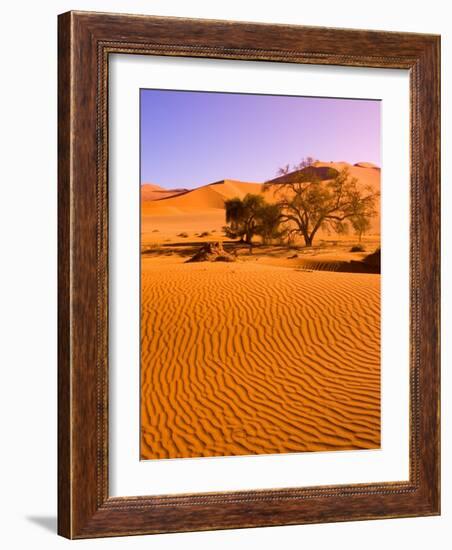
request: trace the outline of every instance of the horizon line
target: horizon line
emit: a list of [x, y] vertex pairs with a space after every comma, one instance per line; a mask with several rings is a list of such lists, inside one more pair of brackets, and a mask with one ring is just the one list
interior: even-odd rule
[[[282, 176], [275, 174], [275, 176], [267, 180], [261, 181], [255, 181], [245, 180], [234, 178], [223, 178], [199, 185], [195, 187], [187, 187], [183, 184], [174, 186], [170, 186], [152, 181], [140, 181], [140, 186], [147, 185], [156, 185], [163, 188], [170, 190], [176, 190], [180, 189], [189, 190], [193, 190], [198, 188], [221, 183], [227, 181], [232, 181], [244, 183], [259, 184], [263, 184], [267, 181], [270, 181]], [[375, 163], [366, 161], [360, 161], [353, 163], [346, 161], [342, 160], [340, 161], [316, 161], [325, 164], [347, 164], [351, 166], [359, 167], [358, 165], [363, 163], [367, 163], [373, 165], [372, 167], [382, 170], [380, 166]], [[292, 170], [287, 174], [289, 174], [298, 170]]]

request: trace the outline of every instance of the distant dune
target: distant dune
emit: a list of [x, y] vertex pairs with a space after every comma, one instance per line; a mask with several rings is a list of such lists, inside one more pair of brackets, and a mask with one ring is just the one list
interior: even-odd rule
[[269, 180], [269, 183], [285, 184], [288, 183], [296, 183], [300, 177], [305, 177], [309, 174], [309, 177], [314, 176], [322, 181], [330, 179], [337, 176], [339, 172], [338, 169], [328, 165], [328, 166], [321, 165], [320, 163], [315, 163], [317, 164], [298, 170], [296, 170]]
[[158, 185], [149, 183], [141, 184], [141, 201], [150, 201], [159, 200], [167, 198], [183, 193], [187, 191], [186, 189], [171, 189], [167, 190]]
[[204, 211], [210, 209], [224, 209], [224, 200], [237, 196], [242, 197], [247, 193], [262, 193], [262, 184], [245, 182], [232, 180], [224, 180], [210, 184], [167, 198], [163, 201], [159, 201], [158, 204], [147, 204], [145, 213], [161, 214], [166, 212], [172, 213], [176, 210], [183, 212], [195, 210], [199, 210]]
[[380, 277], [376, 275], [319, 272], [311, 273], [249, 262], [229, 264], [207, 263], [196, 264], [176, 263], [173, 258], [142, 260], [142, 282], [141, 459], [171, 458], [379, 448], [380, 442]]
[[371, 168], [379, 170], [381, 169], [376, 165], [372, 163], [368, 162], [360, 162], [353, 165], [357, 167], [367, 168]]
[[[142, 221], [143, 235], [156, 228], [160, 231], [178, 226], [183, 230], [196, 231], [201, 231], [210, 227], [220, 228], [225, 224], [224, 215], [224, 201], [235, 196], [242, 198], [248, 193], [263, 194], [262, 183], [231, 180], [227, 179], [190, 190], [180, 190], [162, 191], [161, 187], [151, 185], [149, 189], [142, 190]], [[363, 162], [353, 165], [343, 162], [339, 163], [317, 162], [314, 166], [320, 168], [332, 168], [338, 171], [345, 167], [349, 169], [351, 176], [357, 178], [362, 186], [369, 186], [375, 191], [380, 191], [380, 170], [373, 165]], [[380, 233], [380, 216], [379, 211], [377, 216], [372, 220], [370, 232], [374, 234]], [[265, 199], [270, 202], [275, 201], [274, 192], [265, 192]]]
[[364, 162], [360, 162], [353, 165], [345, 162], [335, 163], [319, 162], [313, 164], [318, 167], [331, 167], [340, 170], [347, 167], [352, 177], [356, 177], [363, 186], [370, 186], [375, 191], [380, 191], [380, 168], [371, 163]]
[[237, 196], [242, 197], [247, 193], [262, 193], [262, 184], [242, 182], [233, 180], [225, 180], [216, 183], [203, 186], [162, 200], [142, 201], [142, 242], [146, 241], [149, 235], [153, 235], [152, 231], [156, 229], [163, 233], [171, 232], [175, 230], [182, 231], [196, 232], [214, 229], [219, 232], [225, 224], [224, 200]]

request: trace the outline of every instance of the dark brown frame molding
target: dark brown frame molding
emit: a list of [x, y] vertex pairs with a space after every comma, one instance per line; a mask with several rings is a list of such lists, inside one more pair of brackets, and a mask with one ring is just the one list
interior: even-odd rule
[[[440, 37], [432, 35], [278, 25], [82, 12], [69, 12], [59, 16], [58, 109], [58, 207], [59, 211], [58, 276], [59, 307], [58, 326], [58, 455], [58, 532], [67, 538], [79, 538], [386, 518], [437, 515], [440, 509], [439, 370], [440, 214]], [[367, 484], [142, 497], [110, 497], [108, 493], [108, 154], [108, 60], [111, 53], [180, 56], [405, 69], [410, 71], [411, 133], [411, 174], [410, 281], [411, 303], [410, 340], [410, 481]]]

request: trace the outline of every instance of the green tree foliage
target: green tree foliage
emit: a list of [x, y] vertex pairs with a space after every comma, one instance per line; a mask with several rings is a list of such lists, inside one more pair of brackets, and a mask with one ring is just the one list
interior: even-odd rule
[[279, 206], [274, 204], [268, 204], [262, 195], [248, 194], [242, 199], [236, 197], [225, 201], [226, 224], [230, 224], [224, 227], [225, 234], [230, 238], [235, 239], [239, 238], [243, 242], [251, 245], [254, 235], [260, 235], [265, 244], [275, 238], [281, 237], [282, 231], [280, 230], [281, 216], [281, 211]]
[[366, 233], [370, 228], [370, 220], [368, 217], [364, 216], [357, 216], [351, 220], [351, 223], [355, 232], [358, 236], [359, 238], [359, 242], [363, 241], [362, 240], [362, 235]]
[[261, 236], [263, 244], [269, 244], [274, 239], [281, 239], [288, 231], [284, 228], [281, 229], [281, 208], [276, 204], [270, 204], [264, 203], [258, 211], [258, 225], [256, 229], [257, 234]]
[[225, 226], [224, 230], [227, 236], [234, 239], [239, 238], [243, 242], [251, 244], [253, 236], [256, 234], [259, 221], [258, 218], [258, 211], [265, 201], [262, 195], [248, 194], [242, 199], [236, 197], [225, 201], [226, 222], [229, 226]]

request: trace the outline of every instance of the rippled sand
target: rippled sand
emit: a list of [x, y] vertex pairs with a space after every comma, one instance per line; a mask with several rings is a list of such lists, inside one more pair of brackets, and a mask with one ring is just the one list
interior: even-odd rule
[[378, 448], [380, 444], [380, 275], [323, 272], [305, 272], [296, 269], [248, 262], [187, 264], [158, 258], [144, 258], [142, 262], [141, 457], [145, 459], [257, 454]]

